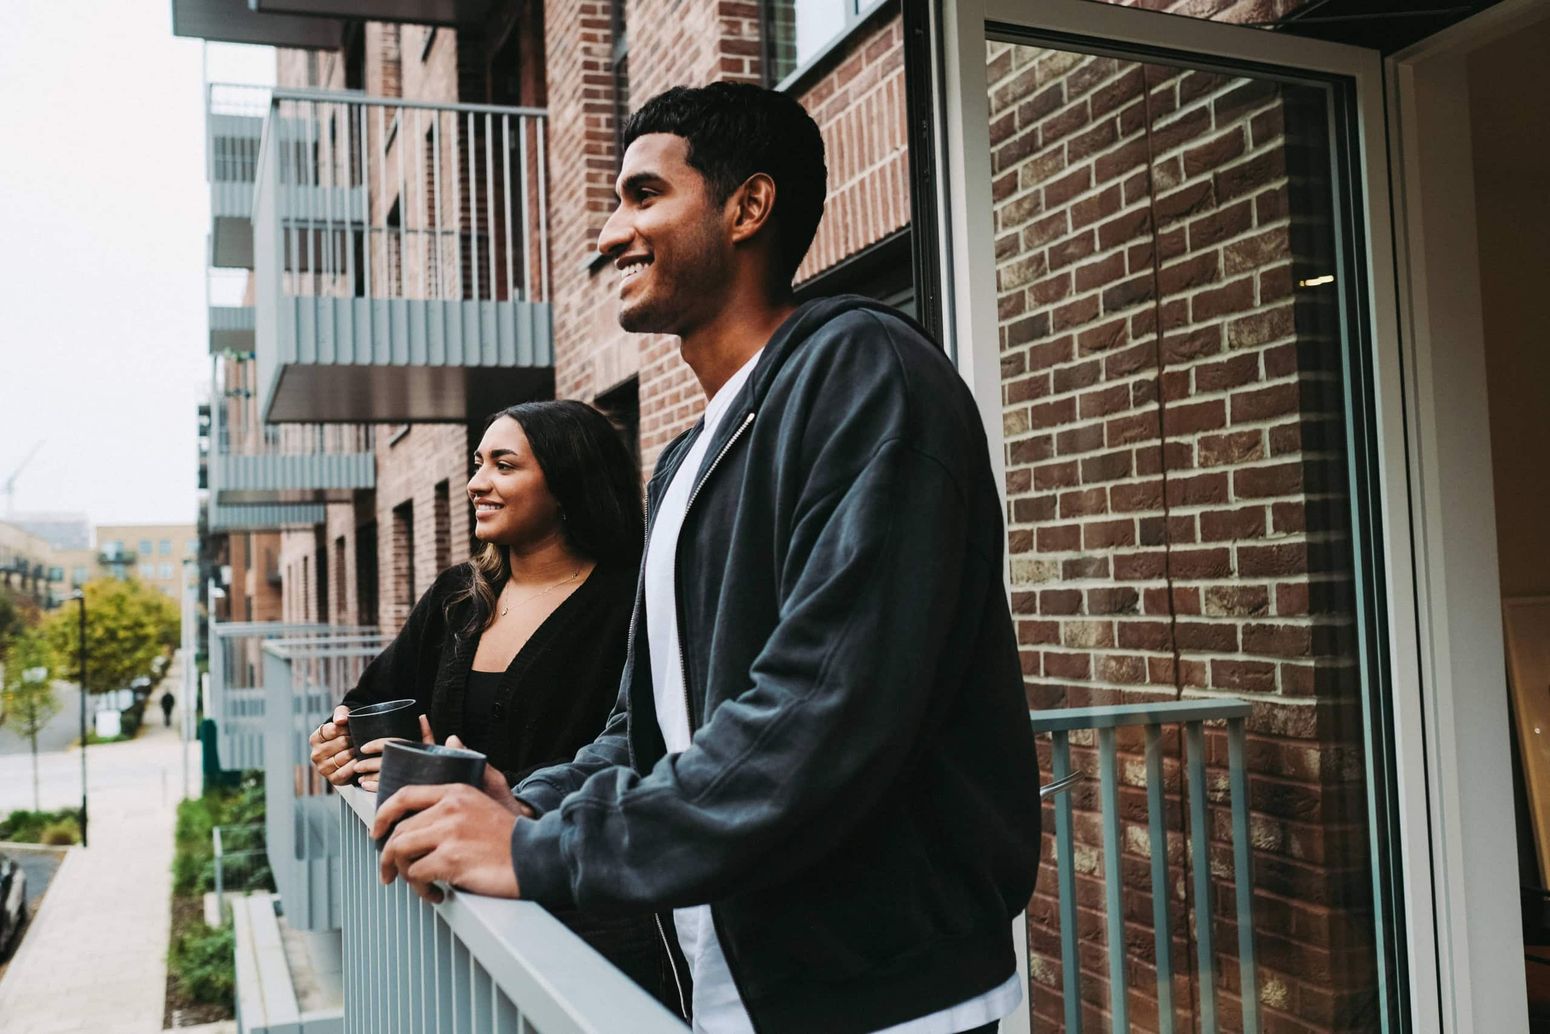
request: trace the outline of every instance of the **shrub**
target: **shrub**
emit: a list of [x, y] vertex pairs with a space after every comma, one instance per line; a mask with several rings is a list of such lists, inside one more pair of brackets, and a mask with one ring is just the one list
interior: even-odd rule
[[65, 818], [49, 824], [42, 829], [39, 840], [43, 845], [60, 846], [74, 844], [80, 841], [80, 830], [76, 821], [72, 818]]
[[231, 1006], [234, 1001], [234, 932], [230, 923], [214, 928], [205, 927], [199, 924], [176, 938], [169, 948], [168, 959], [171, 974], [186, 995], [196, 1001]]
[[0, 824], [0, 841], [9, 841], [21, 843], [57, 843], [43, 838], [49, 831], [56, 828], [69, 828], [71, 839], [61, 842], [72, 843], [79, 841], [79, 810], [67, 808], [56, 811], [42, 811], [20, 810], [12, 811]]

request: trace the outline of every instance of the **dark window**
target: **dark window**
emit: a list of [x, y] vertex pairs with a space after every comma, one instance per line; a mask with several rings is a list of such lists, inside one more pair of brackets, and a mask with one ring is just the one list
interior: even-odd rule
[[435, 566], [438, 573], [451, 566], [450, 531], [450, 481], [444, 480], [434, 487], [433, 505]]
[[898, 231], [874, 245], [850, 257], [799, 285], [795, 291], [799, 300], [842, 294], [860, 294], [888, 304], [911, 318], [917, 318], [917, 310], [910, 243], [910, 229]]
[[357, 621], [364, 626], [375, 626], [379, 624], [378, 601], [378, 525], [374, 521], [359, 525], [356, 531], [355, 549], [357, 612]]
[[595, 400], [595, 406], [608, 417], [619, 431], [639, 471], [641, 459], [639, 425], [640, 421], [639, 404], [638, 377], [631, 377], [608, 391], [598, 395]]

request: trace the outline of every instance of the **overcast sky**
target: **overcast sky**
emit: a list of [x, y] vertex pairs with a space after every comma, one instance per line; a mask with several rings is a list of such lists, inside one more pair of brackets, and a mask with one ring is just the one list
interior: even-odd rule
[[[169, 0], [5, 0], [0, 35], [0, 487], [39, 440], [43, 446], [15, 482], [15, 511], [83, 511], [93, 523], [192, 522], [196, 519], [196, 409], [211, 375], [206, 333], [204, 246], [208, 225], [208, 193], [204, 176], [203, 45], [171, 36]], [[274, 58], [269, 48], [210, 46], [208, 75], [215, 80], [272, 82]]]

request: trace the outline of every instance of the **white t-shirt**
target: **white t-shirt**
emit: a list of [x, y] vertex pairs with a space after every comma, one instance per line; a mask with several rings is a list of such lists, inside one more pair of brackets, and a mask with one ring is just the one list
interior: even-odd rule
[[[727, 409], [758, 361], [757, 352], [717, 392], [705, 409], [702, 430], [678, 468], [659, 505], [647, 547], [645, 570], [646, 620], [657, 718], [668, 753], [681, 753], [691, 746], [691, 732], [680, 656], [674, 576], [677, 544], [687, 507], [712, 438], [727, 414]], [[674, 926], [693, 979], [694, 1030], [706, 1034], [752, 1034], [752, 1025], [742, 1003], [714, 929], [709, 904], [674, 910]], [[1021, 1002], [1021, 984], [1015, 972], [1006, 982], [988, 992], [938, 1012], [887, 1028], [878, 1034], [957, 1034], [989, 1023], [1010, 1013]]]

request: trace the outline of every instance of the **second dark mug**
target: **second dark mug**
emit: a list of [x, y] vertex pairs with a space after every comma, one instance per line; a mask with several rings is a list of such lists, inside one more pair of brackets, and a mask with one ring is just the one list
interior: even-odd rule
[[[379, 809], [397, 790], [406, 786], [463, 783], [482, 788], [486, 761], [486, 755], [475, 751], [439, 745], [430, 745], [411, 742], [392, 741], [385, 744], [376, 802]], [[384, 836], [375, 843], [379, 851], [387, 842]]]
[[413, 699], [399, 699], [363, 706], [350, 711], [346, 729], [351, 745], [357, 749], [376, 739], [394, 737], [416, 741], [420, 740], [420, 730], [417, 701]]

